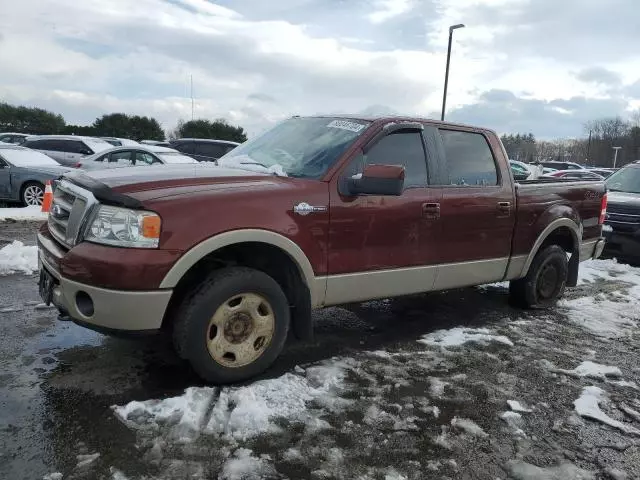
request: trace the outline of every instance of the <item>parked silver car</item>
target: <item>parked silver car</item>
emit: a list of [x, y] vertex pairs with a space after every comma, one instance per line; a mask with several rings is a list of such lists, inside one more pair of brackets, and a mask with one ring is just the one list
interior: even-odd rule
[[58, 162], [39, 152], [23, 147], [0, 142], [0, 200], [16, 202], [20, 202], [26, 206], [41, 205], [44, 196], [45, 182], [49, 180], [54, 180], [72, 169], [61, 166]]
[[109, 143], [113, 146], [134, 146], [139, 145], [139, 142], [130, 139], [115, 137], [98, 137], [101, 139]]
[[86, 170], [92, 170], [110, 168], [118, 168], [130, 166], [137, 166], [185, 163], [199, 163], [198, 161], [175, 150], [170, 148], [151, 145], [140, 145], [133, 147], [129, 146], [117, 147], [86, 157], [79, 162], [78, 168]]
[[21, 145], [25, 147], [42, 152], [57, 161], [63, 166], [76, 167], [80, 160], [84, 157], [112, 148], [111, 144], [99, 138], [78, 136], [50, 135], [44, 135], [42, 136], [31, 136]]

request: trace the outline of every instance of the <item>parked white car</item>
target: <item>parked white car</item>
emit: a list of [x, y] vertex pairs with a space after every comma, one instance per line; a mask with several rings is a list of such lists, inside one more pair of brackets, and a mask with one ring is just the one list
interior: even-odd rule
[[93, 170], [109, 168], [116, 168], [136, 166], [143, 166], [167, 164], [180, 164], [199, 163], [198, 161], [174, 149], [156, 146], [139, 144], [136, 146], [127, 146], [111, 148], [94, 155], [82, 159], [79, 168], [87, 170]]
[[99, 138], [68, 135], [42, 135], [43, 136], [29, 136], [21, 146], [42, 152], [55, 160], [64, 166], [77, 168], [80, 161], [85, 157], [112, 148], [111, 144]]

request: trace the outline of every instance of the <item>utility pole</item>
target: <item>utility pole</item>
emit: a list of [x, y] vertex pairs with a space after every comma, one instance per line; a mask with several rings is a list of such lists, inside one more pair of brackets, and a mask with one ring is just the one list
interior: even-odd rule
[[447, 54], [446, 66], [444, 87], [442, 107], [441, 117], [441, 121], [444, 121], [445, 115], [448, 84], [449, 71], [450, 65], [450, 60], [452, 44], [452, 36], [455, 29], [463, 28], [466, 26], [463, 24], [457, 24], [449, 27], [448, 49]]
[[590, 155], [590, 151], [592, 136], [592, 131], [590, 128], [589, 133], [589, 135], [587, 153], [587, 160], [588, 164], [591, 164]]
[[191, 94], [190, 92], [191, 98], [191, 102], [192, 118], [192, 122], [194, 119], [194, 106], [193, 87], [193, 76], [191, 73], [190, 78], [190, 86]]
[[616, 168], [616, 164], [618, 153], [618, 151], [623, 147], [616, 146], [618, 147], [611, 147], [614, 149], [615, 153], [614, 152], [613, 166], [614, 170]]

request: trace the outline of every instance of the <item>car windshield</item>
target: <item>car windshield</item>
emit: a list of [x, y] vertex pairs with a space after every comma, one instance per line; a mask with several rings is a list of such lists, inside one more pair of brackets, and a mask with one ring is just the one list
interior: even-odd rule
[[616, 191], [640, 194], [640, 167], [633, 166], [621, 169], [609, 176], [606, 181], [606, 185], [610, 191]]
[[280, 123], [263, 134], [237, 147], [218, 160], [219, 166], [226, 166], [286, 176], [319, 179], [334, 165], [337, 160], [369, 126], [370, 122], [324, 117], [314, 117], [312, 118], [291, 118]]
[[175, 164], [182, 163], [198, 163], [198, 161], [192, 158], [182, 154], [178, 152], [156, 152], [156, 155], [161, 158], [164, 162], [169, 163]]
[[19, 167], [46, 166], [60, 166], [60, 164], [46, 155], [34, 150], [4, 149], [0, 149], [0, 155], [7, 161], [14, 166]]

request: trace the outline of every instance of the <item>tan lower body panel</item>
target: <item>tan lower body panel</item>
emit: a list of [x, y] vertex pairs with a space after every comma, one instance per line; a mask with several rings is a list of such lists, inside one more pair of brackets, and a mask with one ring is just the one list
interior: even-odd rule
[[[60, 284], [54, 288], [53, 302], [57, 306], [66, 310], [73, 319], [89, 324], [113, 330], [134, 331], [155, 330], [161, 327], [165, 312], [172, 294], [172, 290], [138, 291], [123, 291], [106, 289], [87, 285], [69, 280], [63, 277], [44, 260], [41, 255], [40, 260], [49, 273], [56, 277]], [[93, 314], [85, 315], [79, 310], [77, 300], [79, 292], [83, 292], [90, 298], [93, 305]]]

